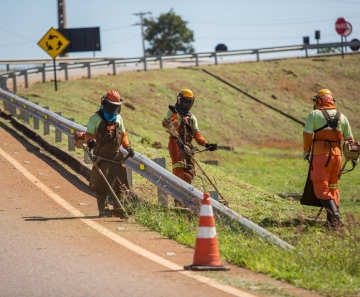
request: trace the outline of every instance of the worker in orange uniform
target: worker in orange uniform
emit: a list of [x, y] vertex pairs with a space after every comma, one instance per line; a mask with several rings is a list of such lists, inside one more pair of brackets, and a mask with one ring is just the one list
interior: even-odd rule
[[309, 113], [303, 131], [303, 142], [304, 148], [303, 156], [304, 160], [311, 160], [310, 178], [313, 184], [315, 194], [327, 212], [327, 222], [330, 226], [335, 227], [343, 225], [339, 209], [340, 204], [339, 187], [339, 177], [341, 173], [342, 161], [341, 140], [354, 140], [350, 125], [346, 116], [336, 110], [334, 95], [327, 89], [321, 89], [314, 98], [314, 110]]
[[195, 175], [194, 163], [192, 159], [191, 152], [194, 148], [191, 142], [194, 138], [198, 145], [203, 146], [208, 150], [211, 151], [217, 150], [217, 143], [208, 143], [207, 141], [200, 132], [198, 126], [198, 122], [195, 116], [190, 111], [193, 106], [195, 101], [195, 97], [193, 93], [190, 89], [184, 89], [177, 95], [177, 100], [175, 105], [169, 105], [169, 109], [163, 123], [164, 128], [168, 130], [167, 126], [170, 122], [176, 130], [178, 134], [177, 136], [170, 132], [168, 148], [172, 163], [172, 170], [173, 174], [190, 184]]
[[[118, 92], [114, 90], [110, 90], [101, 98], [101, 108], [90, 117], [85, 135], [85, 140], [89, 149], [93, 151], [93, 155], [101, 158], [98, 166], [108, 181], [120, 201], [125, 202], [124, 194], [129, 187], [126, 170], [122, 165], [124, 157], [119, 149], [121, 144], [127, 150], [130, 157], [134, 157], [134, 152], [128, 140], [122, 117], [120, 116], [121, 106], [123, 100]], [[107, 217], [116, 216], [125, 219], [129, 217], [126, 212], [115, 198], [113, 200], [113, 209], [109, 210], [107, 195], [109, 191], [106, 183], [100, 173], [93, 166], [90, 177], [89, 188], [96, 193], [97, 202], [99, 213], [99, 217]]]

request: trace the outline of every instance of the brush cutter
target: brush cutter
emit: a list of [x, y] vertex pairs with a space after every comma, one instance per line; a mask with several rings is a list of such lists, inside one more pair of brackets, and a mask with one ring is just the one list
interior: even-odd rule
[[[126, 211], [126, 210], [120, 200], [115, 193], [113, 189], [103, 173], [99, 167], [98, 164], [101, 160], [104, 160], [115, 163], [120, 163], [115, 161], [114, 161], [103, 158], [99, 156], [95, 156], [93, 155], [88, 147], [84, 147], [84, 151], [85, 149], [90, 158], [93, 163], [93, 165], [96, 169], [100, 175], [101, 175], [109, 190], [120, 206], [122, 210], [123, 210], [126, 217], [130, 217], [129, 216]], [[124, 163], [130, 156], [128, 154], [121, 163], [123, 167], [124, 165], [125, 167]]]
[[207, 149], [201, 150], [201, 151], [197, 148], [195, 147], [191, 149], [190, 148], [190, 147], [186, 145], [180, 137], [179, 134], [173, 124], [170, 120], [164, 119], [162, 123], [163, 126], [166, 130], [168, 132], [173, 136], [177, 138], [180, 148], [182, 148], [190, 157], [199, 168], [201, 172], [202, 172], [209, 182], [219, 194], [220, 198], [221, 196], [221, 201], [219, 198], [219, 202], [220, 202], [227, 207], [228, 203], [223, 197], [214, 184], [206, 174], [204, 170], [202, 169], [200, 165], [193, 156], [197, 153], [203, 152], [209, 150]]

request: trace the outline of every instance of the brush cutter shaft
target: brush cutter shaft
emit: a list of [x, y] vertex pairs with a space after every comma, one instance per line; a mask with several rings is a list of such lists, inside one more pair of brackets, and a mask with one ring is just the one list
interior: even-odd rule
[[[100, 175], [103, 179], [107, 186], [109, 190], [120, 206], [123, 211], [127, 214], [127, 213], [124, 207], [117, 196], [110, 184], [101, 170], [98, 165], [102, 158], [94, 156], [90, 151], [88, 147], [87, 147], [83, 149], [85, 149], [93, 163], [93, 164]], [[130, 156], [128, 155], [125, 158]], [[110, 159], [109, 161], [111, 161]], [[125, 162], [125, 159], [124, 160]]]

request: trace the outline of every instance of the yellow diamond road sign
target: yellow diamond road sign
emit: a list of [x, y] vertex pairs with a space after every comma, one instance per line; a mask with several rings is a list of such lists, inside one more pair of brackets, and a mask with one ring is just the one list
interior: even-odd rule
[[70, 44], [70, 41], [58, 31], [53, 28], [50, 28], [50, 29], [37, 44], [44, 50], [54, 59]]

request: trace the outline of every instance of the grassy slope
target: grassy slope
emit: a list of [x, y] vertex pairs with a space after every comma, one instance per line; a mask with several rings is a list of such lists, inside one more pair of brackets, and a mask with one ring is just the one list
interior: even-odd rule
[[[311, 218], [317, 213], [317, 209], [302, 206], [296, 201], [280, 199], [275, 193], [284, 192], [302, 192], [308, 165], [301, 159], [302, 149], [302, 126], [249, 98], [205, 73], [194, 69], [164, 69], [145, 72], [122, 73], [116, 76], [108, 76], [58, 83], [58, 92], [54, 91], [53, 83], [35, 84], [17, 94], [56, 111], [61, 111], [64, 117], [75, 117], [76, 122], [86, 125], [89, 115], [99, 107], [101, 96], [110, 88], [118, 89], [125, 100], [122, 115], [135, 149], [151, 158], [168, 156], [166, 148], [156, 149], [144, 143], [144, 139], [160, 142], [166, 147], [167, 137], [161, 126], [161, 122], [167, 111], [167, 105], [175, 103], [176, 94], [183, 88], [191, 88], [195, 93], [196, 101], [193, 111], [200, 123], [200, 129], [208, 140], [223, 145], [234, 146], [234, 152], [219, 150], [214, 153], [203, 153], [198, 155], [197, 160], [216, 159], [221, 163], [218, 167], [202, 165], [234, 210], [295, 245], [300, 254], [306, 255], [306, 261], [298, 255], [288, 254], [243, 235], [234, 242], [230, 234], [228, 238], [225, 232], [219, 232], [221, 253], [225, 258], [238, 264], [291, 282], [303, 287], [308, 287], [333, 296], [351, 296], [348, 291], [360, 286], [360, 275], [351, 271], [355, 263], [346, 263], [346, 258], [339, 257], [337, 261], [327, 259], [323, 253], [324, 249], [329, 253], [344, 254], [344, 248], [334, 236], [328, 236], [317, 227], [309, 228], [299, 223], [298, 218]], [[359, 139], [359, 107], [356, 103], [356, 87], [360, 74], [358, 69], [360, 56], [354, 55], [343, 60], [339, 57], [315, 59], [293, 59], [278, 61], [268, 61], [204, 67], [209, 71], [227, 80], [248, 93], [302, 121], [312, 108], [312, 96], [321, 88], [329, 88], [335, 94], [338, 108], [349, 118], [355, 137]], [[343, 214], [359, 214], [359, 174], [356, 170], [342, 177], [341, 184]], [[160, 232], [185, 244], [194, 244], [187, 237], [171, 228], [165, 231], [160, 228]], [[200, 173], [194, 183], [200, 190], [213, 190]], [[348, 257], [353, 257], [360, 249], [356, 246], [345, 250]], [[329, 284], [322, 284], [320, 273], [326, 274]], [[136, 179], [143, 193], [146, 183]], [[292, 265], [282, 264], [286, 258]], [[191, 228], [189, 236], [193, 235], [195, 227]], [[228, 249], [238, 244], [240, 249]], [[314, 269], [314, 265], [321, 266], [320, 270]], [[339, 286], [338, 277], [343, 280]], [[326, 236], [326, 244], [321, 243]], [[335, 275], [329, 271], [338, 271]], [[259, 252], [254, 254], [254, 248]]]

